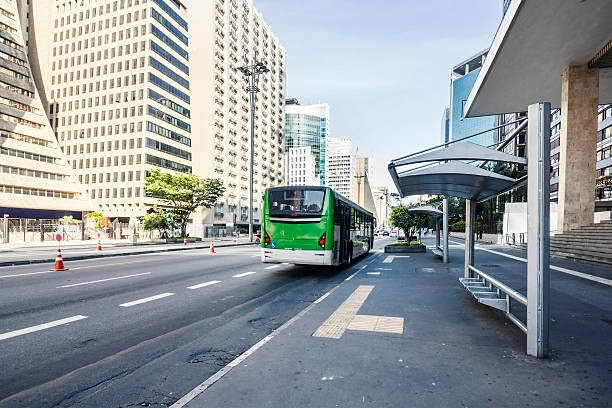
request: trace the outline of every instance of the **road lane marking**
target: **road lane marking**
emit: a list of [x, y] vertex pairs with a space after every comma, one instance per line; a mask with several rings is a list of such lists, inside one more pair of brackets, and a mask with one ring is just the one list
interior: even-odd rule
[[272, 265], [264, 268], [264, 269], [269, 270], [278, 268], [282, 265], [278, 264], [276, 265]]
[[367, 315], [355, 315], [353, 319], [348, 326], [346, 330], [367, 331], [387, 333], [403, 334], [403, 329], [404, 319], [400, 317], [377, 316]]
[[[553, 265], [550, 265], [550, 269], [578, 277], [607, 285], [612, 287], [612, 280], [580, 272], [566, 268]], [[475, 246], [476, 249], [488, 252], [522, 262], [527, 263], [527, 259], [497, 251], [489, 249], [484, 248], [479, 246]], [[465, 243], [460, 246], [465, 246]]]
[[[140, 260], [136, 261], [130, 261], [114, 263], [95, 265], [76, 267], [71, 267], [70, 269], [71, 271], [83, 269], [99, 268], [100, 267], [120, 265], [131, 264], [135, 263], [152, 262], [149, 260]], [[9, 275], [0, 275], [0, 279], [2, 278], [6, 278], [19, 277], [33, 275], [46, 274], [59, 272], [51, 270], [53, 271], [48, 271], [34, 272], [17, 274]]]
[[233, 275], [234, 278], [239, 278], [253, 274], [257, 273], [255, 272], [244, 272], [246, 273], [236, 274], [238, 275]]
[[137, 276], [148, 275], [152, 273], [148, 272], [146, 273], [142, 273], [124, 276], [111, 278], [92, 281], [73, 284], [60, 286], [59, 286], [55, 288], [67, 288], [91, 284], [102, 282], [115, 280], [128, 278]]
[[[328, 292], [316, 300], [270, 334], [262, 339], [241, 355], [237, 357], [216, 373], [201, 383], [173, 404], [170, 408], [182, 408], [199, 395], [208, 389], [212, 385], [224, 376], [263, 346], [290, 326], [296, 321], [306, 314], [324, 299], [338, 289], [342, 284], [341, 282]], [[376, 255], [371, 261], [359, 269], [354, 275], [364, 269], [378, 259]]]
[[174, 295], [174, 293], [163, 293], [157, 295], [137, 300], [121, 304], [119, 305], [122, 307], [129, 307], [140, 304], [156, 300], [170, 296]]
[[379, 272], [368, 272], [365, 274], [370, 275], [381, 275], [381, 273]]
[[221, 282], [222, 281], [214, 280], [212, 281], [211, 281], [187, 287], [187, 289], [197, 289], [208, 286], [213, 285]]
[[71, 317], [50, 322], [18, 330], [0, 334], [0, 340], [3, 340], [22, 335], [46, 329], [66, 324], [87, 318], [87, 316], [79, 315]]
[[383, 263], [391, 263], [396, 258], [410, 258], [410, 256], [408, 255], [388, 255], [383, 261]]
[[316, 331], [311, 335], [314, 337], [321, 337], [338, 339], [342, 337], [343, 334], [373, 289], [374, 285], [360, 285]]

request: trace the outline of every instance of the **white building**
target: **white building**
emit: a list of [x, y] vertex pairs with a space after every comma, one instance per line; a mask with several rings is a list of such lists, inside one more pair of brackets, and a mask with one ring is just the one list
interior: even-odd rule
[[190, 30], [192, 38], [198, 38], [191, 45], [191, 66], [197, 78], [192, 81], [193, 113], [197, 120], [193, 122], [194, 144], [194, 174], [222, 179], [226, 190], [225, 196], [214, 210], [203, 212], [197, 222], [220, 227], [233, 227], [235, 218], [237, 225], [248, 226], [251, 110], [250, 109], [247, 77], [236, 68], [251, 64], [255, 50], [270, 71], [261, 75], [259, 80], [256, 109], [254, 151], [254, 221], [259, 224], [261, 202], [265, 188], [282, 185], [284, 181], [284, 153], [282, 143], [285, 114], [285, 49], [264, 20], [262, 14], [254, 8], [252, 0], [208, 0], [191, 3]]
[[285, 112], [285, 153], [289, 152], [290, 148], [308, 146], [315, 157], [316, 170], [316, 174], [319, 178], [317, 185], [324, 185], [325, 181], [325, 168], [326, 140], [330, 135], [330, 109], [329, 105], [325, 103], [306, 105], [302, 105], [295, 99], [289, 99], [286, 103]]
[[181, 0], [40, 0], [32, 1], [20, 0], [22, 9], [28, 17], [29, 53], [36, 62], [34, 71], [37, 84], [42, 89], [48, 115], [57, 138], [79, 180], [105, 217], [117, 217], [124, 221], [143, 215], [157, 201], [144, 195], [143, 185], [148, 171], [154, 169], [181, 172], [193, 172], [193, 145], [191, 132], [190, 45], [185, 2]]
[[0, 214], [7, 214], [11, 217], [20, 218], [59, 218], [66, 214], [80, 219], [83, 211], [91, 211], [93, 207], [86, 194], [74, 176], [50, 126], [35, 83], [27, 54], [26, 41], [24, 37], [24, 16], [15, 0], [0, 0], [0, 115]]
[[316, 158], [312, 153], [310, 145], [305, 147], [296, 147], [289, 149], [286, 157], [287, 159], [287, 166], [286, 173], [287, 185], [308, 185], [306, 186], [320, 185], [320, 180], [319, 176], [316, 172]]
[[379, 186], [377, 187], [373, 187], [372, 192], [373, 197], [376, 208], [376, 212], [378, 217], [377, 222], [378, 227], [385, 227], [389, 226], [389, 221], [391, 206], [390, 207], [389, 193], [388, 188], [383, 186]]
[[327, 138], [326, 144], [325, 171], [325, 185], [332, 188], [351, 200], [356, 200], [355, 193], [355, 184], [354, 180], [355, 168], [355, 156], [353, 150], [353, 145], [350, 139], [344, 138]]

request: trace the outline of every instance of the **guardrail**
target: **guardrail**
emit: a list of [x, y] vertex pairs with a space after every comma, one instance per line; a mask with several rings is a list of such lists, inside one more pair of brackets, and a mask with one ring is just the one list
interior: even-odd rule
[[525, 333], [527, 333], [527, 327], [523, 322], [510, 311], [510, 298], [511, 298], [526, 306], [527, 306], [527, 298], [519, 292], [513, 289], [507, 285], [473, 266], [469, 265], [469, 269], [480, 277], [484, 285], [489, 287], [492, 291], [495, 289], [500, 297], [504, 292], [507, 303], [507, 308], [504, 312], [507, 317]]

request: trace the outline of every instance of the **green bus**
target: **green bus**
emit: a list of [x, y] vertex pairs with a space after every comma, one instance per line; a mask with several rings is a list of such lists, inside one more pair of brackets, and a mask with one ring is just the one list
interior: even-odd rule
[[373, 245], [375, 222], [373, 214], [328, 187], [314, 186], [289, 186], [266, 189], [264, 197], [261, 239], [262, 253], [261, 258], [263, 263], [279, 263], [284, 262], [298, 264], [323, 265], [333, 265], [350, 264], [355, 258], [369, 252]]

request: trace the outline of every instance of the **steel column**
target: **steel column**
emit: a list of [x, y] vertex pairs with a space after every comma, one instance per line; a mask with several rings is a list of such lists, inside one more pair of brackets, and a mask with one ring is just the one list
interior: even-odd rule
[[435, 219], [436, 227], [436, 248], [440, 248], [440, 217], [436, 217]]
[[527, 212], [528, 216], [527, 285], [527, 354], [539, 358], [545, 357], [548, 352], [549, 330], [549, 304], [550, 282], [549, 254], [550, 216], [550, 103], [538, 103], [528, 106], [528, 190], [527, 194], [528, 202]]
[[464, 271], [464, 277], [469, 278], [473, 274], [469, 267], [474, 265], [474, 249], [475, 227], [475, 220], [476, 206], [477, 204], [475, 200], [466, 199], [466, 214], [465, 237], [465, 248]]
[[449, 263], [448, 244], [448, 199], [444, 197], [443, 202], [443, 244], [444, 242], [443, 249], [443, 263]]

